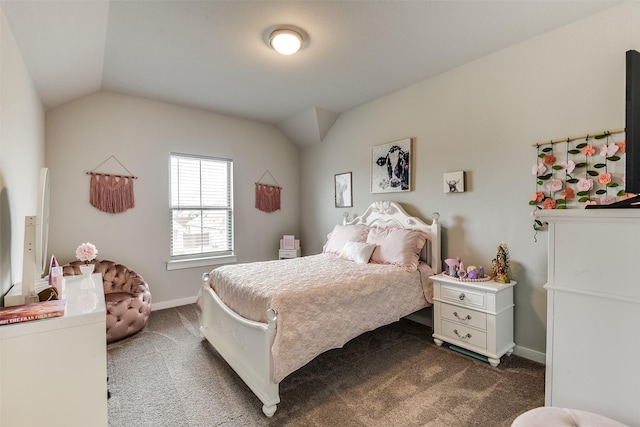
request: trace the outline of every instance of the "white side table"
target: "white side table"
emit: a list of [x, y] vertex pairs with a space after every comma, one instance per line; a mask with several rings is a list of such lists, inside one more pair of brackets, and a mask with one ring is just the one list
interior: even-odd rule
[[301, 256], [301, 249], [279, 249], [279, 259], [287, 259], [296, 258]]
[[487, 357], [490, 364], [495, 367], [499, 365], [501, 357], [506, 354], [511, 355], [515, 346], [513, 339], [513, 288], [516, 282], [512, 281], [506, 285], [494, 281], [474, 282], [460, 281], [443, 274], [430, 276], [434, 283], [434, 342], [439, 346], [446, 342]]

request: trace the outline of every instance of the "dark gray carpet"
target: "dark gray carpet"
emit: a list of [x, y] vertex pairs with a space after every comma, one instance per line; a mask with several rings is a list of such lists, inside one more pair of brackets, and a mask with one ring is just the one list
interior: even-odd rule
[[112, 396], [108, 403], [109, 425], [113, 427], [136, 426], [170, 427], [223, 426], [457, 426], [507, 427], [519, 413], [544, 404], [544, 366], [516, 356], [504, 357], [498, 368], [432, 343], [430, 329], [405, 319], [362, 335], [340, 349], [329, 351], [283, 380], [280, 386], [281, 401], [273, 418], [269, 419], [262, 414], [260, 402], [199, 333], [199, 312], [194, 304], [170, 309], [153, 311], [146, 327], [138, 334], [108, 346], [109, 386]]

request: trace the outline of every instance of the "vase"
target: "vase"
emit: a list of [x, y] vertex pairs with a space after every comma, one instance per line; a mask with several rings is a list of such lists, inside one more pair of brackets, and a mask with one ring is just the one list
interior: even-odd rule
[[95, 264], [82, 264], [84, 265], [80, 265], [79, 267], [81, 271], [82, 275], [86, 276], [90, 276], [93, 272], [95, 268]]

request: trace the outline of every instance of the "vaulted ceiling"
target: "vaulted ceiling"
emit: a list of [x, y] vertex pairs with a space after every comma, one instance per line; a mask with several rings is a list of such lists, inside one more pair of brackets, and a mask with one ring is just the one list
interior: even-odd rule
[[[304, 145], [320, 142], [339, 114], [361, 104], [517, 43], [616, 5], [621, 1], [534, 0], [348, 1], [303, 1], [83, 0], [0, 0], [0, 6], [9, 23], [45, 108], [49, 108], [103, 89], [276, 124], [297, 144]], [[300, 27], [309, 35], [304, 47], [296, 56], [280, 56], [265, 43], [269, 30], [283, 23]]]

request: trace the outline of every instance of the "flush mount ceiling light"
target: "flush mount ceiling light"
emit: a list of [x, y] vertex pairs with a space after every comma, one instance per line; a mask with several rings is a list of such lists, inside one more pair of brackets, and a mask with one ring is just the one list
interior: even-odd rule
[[288, 28], [278, 28], [270, 33], [269, 38], [269, 46], [271, 47], [279, 53], [283, 55], [291, 55], [297, 52], [302, 48], [304, 39], [302, 33], [296, 30]]

